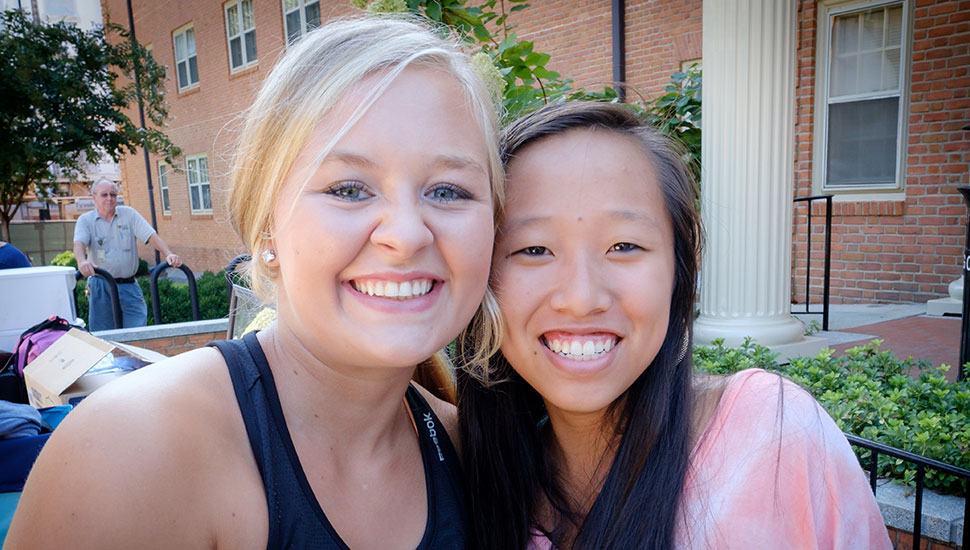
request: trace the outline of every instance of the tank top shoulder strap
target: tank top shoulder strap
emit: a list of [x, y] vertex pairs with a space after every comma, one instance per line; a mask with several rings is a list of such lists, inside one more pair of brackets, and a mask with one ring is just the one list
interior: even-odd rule
[[423, 454], [430, 453], [433, 462], [442, 462], [452, 464], [457, 464], [458, 460], [455, 448], [439, 419], [426, 400], [413, 384], [408, 387], [405, 395], [408, 405], [418, 429], [419, 438]]
[[420, 392], [411, 384], [405, 394], [407, 403], [416, 424], [425, 471], [428, 494], [428, 511], [429, 517], [428, 528], [419, 550], [443, 548], [464, 548], [467, 543], [465, 504], [463, 479], [456, 449], [437, 416]]
[[[236, 399], [245, 424], [252, 449], [259, 449], [263, 447], [260, 431], [252, 428], [261, 424], [264, 419], [259, 418], [258, 411], [262, 411], [263, 407], [258, 407], [253, 399], [252, 392], [253, 387], [260, 383], [261, 370], [252, 352], [251, 346], [245, 342], [251, 337], [259, 351], [259, 355], [265, 364], [265, 357], [255, 338], [255, 333], [249, 333], [244, 338], [230, 341], [214, 341], [206, 345], [219, 349], [224, 358], [233, 387]], [[256, 462], [261, 475], [265, 474], [262, 454], [255, 453]]]

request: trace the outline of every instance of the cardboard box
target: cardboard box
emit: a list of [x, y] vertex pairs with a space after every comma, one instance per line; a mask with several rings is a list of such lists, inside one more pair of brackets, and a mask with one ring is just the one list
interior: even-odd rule
[[[141, 366], [167, 358], [160, 353], [119, 343], [105, 341], [79, 329], [71, 329], [25, 367], [24, 374], [30, 404], [36, 408], [75, 403], [100, 387]], [[117, 358], [113, 353], [117, 350], [124, 353]]]

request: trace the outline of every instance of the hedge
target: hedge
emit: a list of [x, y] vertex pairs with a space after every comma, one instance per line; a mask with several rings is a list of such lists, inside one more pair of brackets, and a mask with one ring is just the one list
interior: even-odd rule
[[[215, 319], [228, 317], [228, 302], [223, 270], [215, 274], [207, 271], [196, 279], [200, 319]], [[158, 286], [161, 316], [164, 323], [178, 323], [192, 320], [190, 295], [187, 283], [179, 283], [159, 278]], [[86, 280], [77, 281], [76, 297], [78, 297], [77, 310], [78, 317], [88, 320], [88, 299], [85, 294]], [[140, 277], [136, 279], [142, 290], [148, 309], [148, 325], [158, 324], [153, 316], [149, 277]]]
[[[848, 349], [844, 356], [835, 357], [833, 349], [824, 349], [815, 357], [794, 358], [786, 365], [778, 365], [775, 353], [748, 340], [739, 348], [725, 348], [722, 341], [715, 341], [712, 346], [695, 348], [693, 356], [695, 369], [712, 374], [729, 374], [754, 366], [782, 374], [808, 390], [820, 403], [843, 431], [970, 470], [970, 381], [950, 382], [944, 376], [951, 367], [944, 365], [933, 367], [924, 361], [896, 358], [891, 351], [880, 350], [881, 340]], [[902, 480], [911, 486], [915, 477], [915, 466], [900, 459], [879, 455], [879, 476]], [[954, 494], [962, 491], [962, 480], [953, 476], [927, 469], [926, 486], [941, 492]], [[856, 448], [856, 452], [863, 464], [870, 464], [870, 451]]]

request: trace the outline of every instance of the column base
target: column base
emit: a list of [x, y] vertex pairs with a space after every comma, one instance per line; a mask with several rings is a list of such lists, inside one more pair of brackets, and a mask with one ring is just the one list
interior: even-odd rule
[[813, 356], [828, 346], [827, 338], [804, 335], [805, 327], [798, 319], [788, 316], [769, 319], [741, 319], [723, 320], [702, 316], [694, 322], [694, 345], [709, 345], [717, 338], [724, 339], [724, 345], [728, 347], [739, 347], [748, 336], [755, 343], [768, 348], [779, 355], [778, 362], [785, 365], [791, 357], [804, 357]]
[[949, 298], [944, 298], [926, 301], [926, 314], [933, 316], [942, 316], [947, 315], [958, 316], [962, 316], [962, 301]]
[[770, 347], [795, 343], [800, 341], [804, 338], [805, 326], [797, 319], [789, 315], [754, 318], [713, 318], [702, 314], [694, 323], [694, 341], [700, 345], [709, 345], [716, 339], [723, 339], [725, 346], [734, 347], [740, 346], [748, 336], [756, 343], [763, 346]]
[[927, 301], [927, 315], [941, 316], [946, 315], [962, 316], [963, 278], [962, 276], [948, 284], [948, 292], [949, 296], [947, 298], [931, 300]]
[[780, 364], [787, 364], [791, 358], [804, 357], [812, 357], [816, 355], [823, 349], [829, 347], [827, 338], [815, 336], [803, 336], [802, 340], [792, 343], [773, 346], [766, 346], [773, 352], [778, 354], [777, 362]]

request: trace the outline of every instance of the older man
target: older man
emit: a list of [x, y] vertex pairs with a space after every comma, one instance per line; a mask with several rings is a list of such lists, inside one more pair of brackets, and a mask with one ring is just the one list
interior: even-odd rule
[[130, 207], [117, 205], [118, 189], [116, 184], [107, 180], [99, 180], [92, 185], [91, 192], [96, 209], [79, 216], [75, 227], [73, 248], [78, 264], [78, 270], [88, 278], [89, 298], [89, 330], [94, 331], [116, 328], [113, 321], [108, 284], [100, 277], [92, 277], [95, 267], [103, 268], [111, 274], [117, 284], [124, 327], [144, 326], [147, 321], [147, 309], [140, 286], [133, 279], [139, 262], [136, 240], [151, 245], [163, 255], [168, 263], [174, 267], [181, 266], [181, 261], [138, 212]]

